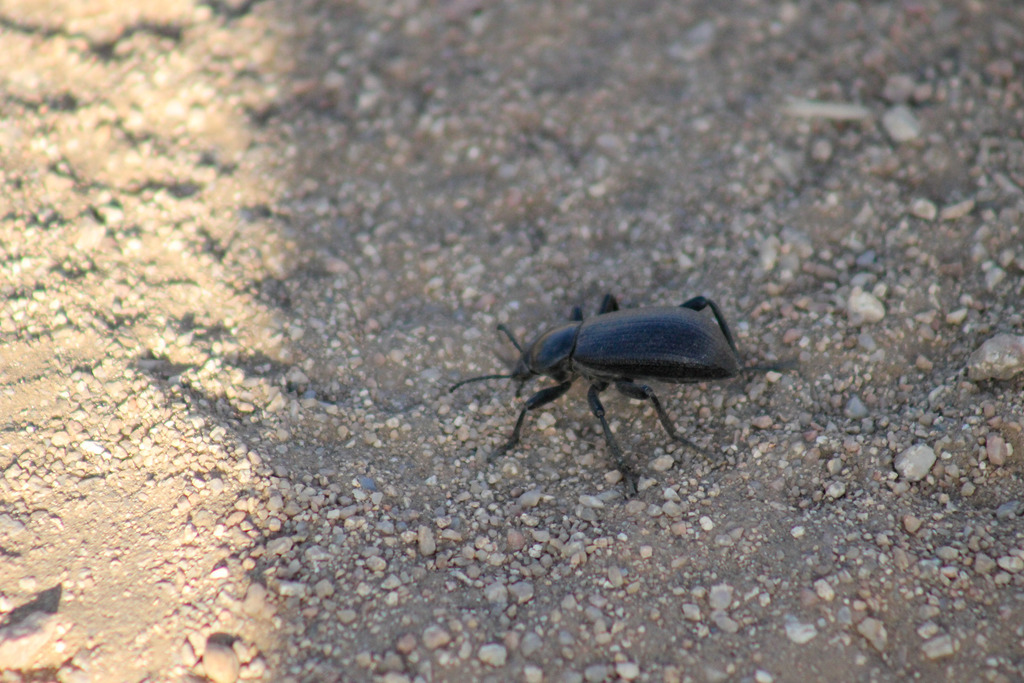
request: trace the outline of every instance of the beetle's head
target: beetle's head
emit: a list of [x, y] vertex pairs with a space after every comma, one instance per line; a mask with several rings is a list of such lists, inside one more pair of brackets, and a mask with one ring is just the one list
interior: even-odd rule
[[471, 378], [458, 382], [450, 388], [450, 392], [468, 383], [492, 379], [509, 378], [518, 382], [517, 397], [526, 381], [538, 375], [547, 375], [558, 381], [565, 381], [571, 373], [570, 364], [576, 335], [580, 322], [574, 321], [547, 330], [539, 335], [524, 349], [505, 325], [499, 325], [497, 329], [505, 334], [521, 354], [510, 374], [494, 374]]
[[525, 382], [538, 374], [531, 369], [529, 362], [529, 352], [522, 354], [513, 367], [511, 374], [512, 379], [521, 383]]
[[544, 331], [525, 349], [513, 372], [513, 377], [524, 381], [535, 375], [547, 375], [558, 381], [564, 381], [570, 373], [569, 367], [575, 343], [576, 335], [580, 322], [569, 322]]

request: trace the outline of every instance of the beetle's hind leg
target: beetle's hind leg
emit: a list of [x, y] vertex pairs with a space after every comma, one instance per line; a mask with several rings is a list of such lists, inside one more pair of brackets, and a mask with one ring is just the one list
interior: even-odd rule
[[609, 449], [612, 453], [616, 468], [622, 473], [627, 485], [627, 490], [632, 494], [636, 494], [638, 477], [634, 469], [627, 464], [623, 453], [611, 431], [605, 415], [605, 411], [598, 396], [600, 392], [607, 388], [607, 383], [602, 382], [591, 385], [588, 392], [588, 401], [593, 414], [599, 419]]
[[739, 359], [739, 354], [732, 334], [728, 325], [717, 304], [712, 300], [703, 296], [697, 296], [681, 304], [679, 308], [688, 308], [699, 312], [705, 308], [710, 307], [718, 324], [735, 356]]
[[645, 384], [637, 384], [631, 381], [618, 381], [615, 386], [620, 392], [630, 398], [651, 401], [664, 428], [671, 438], [685, 445], [699, 454], [711, 463], [713, 461], [707, 453], [693, 442], [677, 433], [670, 419], [653, 390]]
[[558, 399], [570, 389], [573, 381], [568, 381], [561, 384], [543, 389], [539, 391], [528, 399], [521, 410], [513, 431], [508, 441], [502, 446], [492, 452], [488, 458], [488, 463], [506, 453], [519, 442], [521, 431], [527, 412], [541, 407]]

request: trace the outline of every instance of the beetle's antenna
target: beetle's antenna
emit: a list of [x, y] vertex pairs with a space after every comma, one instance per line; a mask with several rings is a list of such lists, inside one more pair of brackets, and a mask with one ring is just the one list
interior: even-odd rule
[[490, 380], [491, 379], [511, 378], [512, 374], [490, 374], [466, 379], [459, 382], [450, 387], [449, 392], [452, 393], [458, 388], [466, 384], [478, 381]]
[[[458, 388], [466, 384], [474, 382], [495, 379], [512, 378], [514, 374], [492, 374], [465, 379], [457, 383], [450, 388], [449, 393], [453, 392]], [[521, 346], [513, 334], [507, 326], [503, 324], [498, 324], [497, 329], [505, 334], [518, 351], [522, 353], [523, 351]]]
[[510, 330], [505, 324], [499, 324], [496, 329], [504, 333], [519, 352], [522, 353], [523, 349]]

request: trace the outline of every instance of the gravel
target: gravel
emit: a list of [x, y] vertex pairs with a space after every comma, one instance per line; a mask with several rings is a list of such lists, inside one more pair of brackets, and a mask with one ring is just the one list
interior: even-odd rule
[[[20, 680], [567, 680], [904, 680], [913, 676], [1002, 681], [1024, 679], [1019, 653], [1024, 589], [1024, 383], [1019, 341], [1024, 333], [1024, 154], [1018, 128], [1021, 3], [785, 3], [742, 7], [652, 1], [625, 12], [618, 3], [249, 3], [42, 3], [5, 3], [0, 126], [0, 417], [6, 427], [0, 457], [0, 665]], [[551, 383], [489, 380], [448, 392], [463, 377], [507, 372], [517, 353], [499, 324], [523, 342], [579, 307], [589, 317], [608, 291], [626, 307], [676, 304], [701, 293], [719, 302], [749, 372], [727, 382], [653, 386], [674, 425], [697, 449], [668, 438], [652, 405], [606, 391], [601, 398], [626, 458], [641, 476], [634, 496], [613, 465], [582, 385], [526, 416], [519, 445], [498, 459], [524, 400]]]

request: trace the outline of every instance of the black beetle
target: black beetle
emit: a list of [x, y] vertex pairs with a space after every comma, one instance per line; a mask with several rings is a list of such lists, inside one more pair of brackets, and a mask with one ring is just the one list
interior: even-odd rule
[[[517, 445], [527, 412], [548, 404], [565, 394], [578, 376], [589, 382], [588, 401], [592, 412], [600, 421], [607, 444], [629, 486], [635, 491], [636, 478], [611, 432], [598, 395], [611, 384], [629, 398], [651, 401], [669, 436], [703, 454], [700, 448], [677, 433], [655, 393], [645, 382], [693, 383], [735, 377], [743, 370], [732, 334], [717, 304], [704, 296], [692, 298], [678, 307], [656, 307], [620, 310], [614, 297], [609, 293], [604, 299], [597, 316], [584, 321], [580, 307], [573, 308], [571, 320], [542, 332], [524, 349], [505, 325], [497, 326], [522, 354], [510, 374], [494, 374], [466, 379], [452, 386], [450, 392], [467, 383], [496, 378], [510, 378], [523, 383], [534, 376], [545, 375], [556, 381], [557, 385], [540, 390], [525, 402], [509, 440], [490, 455], [493, 459]], [[710, 307], [715, 320], [700, 312]]]

